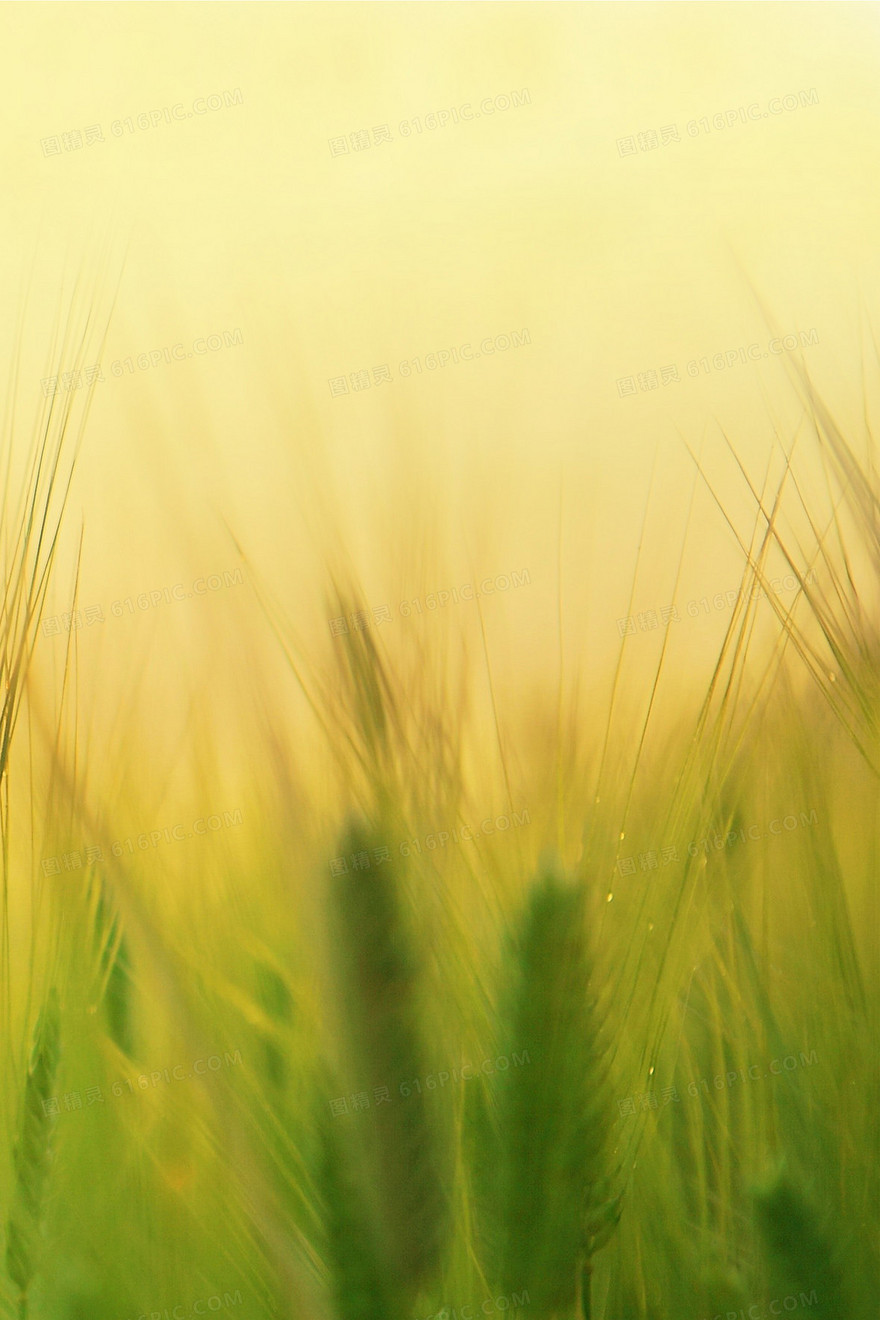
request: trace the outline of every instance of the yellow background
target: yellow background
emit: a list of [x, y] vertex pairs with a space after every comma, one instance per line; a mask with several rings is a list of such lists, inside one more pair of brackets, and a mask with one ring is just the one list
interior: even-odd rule
[[[700, 452], [721, 497], [747, 533], [755, 516], [718, 430], [723, 425], [760, 481], [778, 435], [787, 444], [799, 415], [783, 357], [687, 376], [686, 363], [788, 333], [818, 332], [802, 360], [843, 418], [860, 421], [863, 363], [874, 364], [868, 323], [877, 282], [880, 11], [863, 4], [9, 4], [2, 11], [0, 175], [4, 181], [0, 266], [5, 356], [22, 347], [13, 443], [21, 449], [48, 406], [39, 381], [67, 367], [53, 335], [81, 278], [73, 328], [94, 308], [86, 364], [101, 361], [67, 522], [54, 609], [65, 609], [81, 523], [85, 531], [79, 602], [103, 604], [240, 565], [229, 528], [248, 557], [248, 594], [258, 581], [297, 623], [307, 647], [330, 645], [322, 564], [352, 554], [370, 607], [399, 601], [494, 574], [529, 570], [531, 585], [487, 606], [500, 650], [541, 676], [555, 647], [559, 578], [572, 643], [603, 662], [617, 653], [618, 617], [735, 588], [740, 564], [730, 532], [698, 481], [686, 445]], [[177, 675], [206, 618], [232, 612], [232, 592], [83, 631], [78, 643], [124, 664], [153, 647]], [[525, 328], [529, 345], [402, 379], [399, 362]], [[111, 362], [239, 328], [241, 345], [114, 378]], [[527, 89], [527, 104], [402, 137], [401, 121]], [[724, 613], [669, 630], [683, 661], [727, 623]], [[329, 380], [388, 363], [394, 380], [334, 399]], [[681, 380], [621, 399], [617, 380], [676, 363]], [[675, 124], [681, 141], [621, 156], [618, 140]], [[334, 156], [330, 141], [387, 123], [394, 140]], [[98, 124], [105, 141], [45, 155], [42, 140]], [[111, 124], [179, 104], [188, 117], [113, 136]], [[688, 134], [686, 124], [755, 104], [763, 117]], [[188, 115], [194, 100], [240, 89], [241, 101], [212, 113]], [[772, 99], [814, 90], [815, 103], [764, 118]], [[256, 603], [231, 632], [243, 654], [262, 617]], [[674, 574], [689, 517], [688, 550], [677, 590]], [[628, 602], [647, 507], [640, 576]], [[653, 650], [661, 631], [632, 642]], [[86, 391], [65, 396], [81, 410]]]

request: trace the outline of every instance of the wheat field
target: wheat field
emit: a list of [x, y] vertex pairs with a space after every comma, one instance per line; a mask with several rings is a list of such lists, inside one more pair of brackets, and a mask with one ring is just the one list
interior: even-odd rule
[[14, 104], [1, 158], [19, 188], [5, 225], [0, 638], [0, 1314], [16, 1320], [460, 1320], [874, 1320], [880, 1286], [880, 592], [875, 240], [880, 191], [868, 170], [880, 51], [875, 9], [857, 5], [12, 5], [0, 65]]

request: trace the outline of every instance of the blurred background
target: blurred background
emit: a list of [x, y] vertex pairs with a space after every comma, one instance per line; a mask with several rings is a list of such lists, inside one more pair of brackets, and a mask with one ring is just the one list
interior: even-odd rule
[[[699, 452], [730, 512], [753, 516], [741, 477], [724, 457], [722, 426], [760, 481], [778, 433], [788, 443], [798, 419], [786, 359], [798, 357], [837, 407], [860, 420], [863, 362], [874, 363], [868, 312], [876, 287], [880, 182], [870, 168], [880, 99], [876, 77], [880, 22], [876, 6], [858, 4], [144, 5], [10, 4], [4, 9], [2, 173], [8, 183], [0, 258], [5, 356], [22, 345], [16, 398], [19, 433], [52, 404], [79, 409], [96, 379], [63, 552], [70, 567], [84, 525], [80, 601], [102, 605], [240, 566], [228, 527], [254, 566], [245, 589], [83, 630], [79, 645], [127, 656], [132, 637], [198, 632], [207, 613], [230, 612], [260, 579], [322, 644], [330, 629], [315, 589], [331, 551], [355, 560], [369, 606], [389, 605], [400, 628], [399, 601], [492, 575], [529, 570], [531, 585], [486, 605], [501, 643], [517, 639], [517, 664], [539, 677], [555, 640], [560, 572], [571, 641], [605, 664], [621, 641], [617, 619], [736, 587], [739, 557], [686, 448]], [[713, 618], [669, 633], [683, 660], [717, 641]], [[58, 323], [80, 334], [88, 306], [93, 320], [80, 361], [62, 360]], [[643, 526], [651, 551], [629, 600]], [[674, 579], [687, 523], [689, 548], [680, 585]]]

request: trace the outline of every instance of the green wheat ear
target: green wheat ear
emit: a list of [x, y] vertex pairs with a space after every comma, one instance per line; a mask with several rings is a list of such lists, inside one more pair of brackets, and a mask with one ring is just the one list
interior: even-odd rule
[[[402, 1097], [399, 1084], [425, 1077], [419, 973], [400, 893], [396, 858], [377, 866], [336, 877], [333, 894], [340, 985], [351, 1064], [362, 1087], [372, 1096], [375, 1088], [383, 1088], [388, 1100], [350, 1117], [352, 1149], [356, 1154], [362, 1195], [375, 1210], [385, 1265], [405, 1295], [411, 1298], [437, 1269], [443, 1253], [448, 1228], [447, 1201], [450, 1174], [442, 1155], [437, 1125], [429, 1109], [429, 1097], [417, 1091]], [[342, 854], [367, 852], [383, 843], [382, 838], [360, 822], [350, 823], [339, 849]]]
[[11, 1209], [7, 1223], [6, 1264], [9, 1276], [19, 1289], [19, 1312], [23, 1320], [28, 1312], [27, 1293], [39, 1265], [39, 1237], [45, 1186], [51, 1160], [50, 1140], [52, 1119], [47, 1110], [57, 1068], [60, 1050], [59, 1006], [57, 993], [53, 987], [38, 1018], [29, 1060], [20, 1127], [13, 1154], [14, 1182]]
[[849, 1320], [850, 1312], [844, 1301], [840, 1268], [821, 1229], [817, 1213], [783, 1171], [770, 1185], [755, 1194], [756, 1217], [764, 1248], [770, 1282], [777, 1296], [815, 1293], [817, 1299], [809, 1304], [812, 1320]]
[[404, 1313], [395, 1294], [393, 1273], [385, 1267], [375, 1225], [354, 1173], [356, 1162], [352, 1157], [348, 1135], [323, 1109], [318, 1120], [319, 1167], [317, 1180], [321, 1195], [326, 1253], [330, 1268], [336, 1315], [342, 1320], [393, 1320]]
[[600, 1044], [596, 1010], [591, 1001], [590, 966], [583, 891], [562, 880], [551, 863], [546, 864], [532, 890], [510, 954], [511, 978], [504, 1023], [507, 1056], [519, 1055], [501, 1075], [499, 1092], [501, 1253], [499, 1286], [506, 1295], [527, 1290], [534, 1318], [572, 1314], [580, 1300], [583, 1316], [589, 1316], [590, 1259], [608, 1237], [620, 1215], [617, 1203], [609, 1200], [603, 1160], [608, 1112], [605, 1090], [604, 1050]]

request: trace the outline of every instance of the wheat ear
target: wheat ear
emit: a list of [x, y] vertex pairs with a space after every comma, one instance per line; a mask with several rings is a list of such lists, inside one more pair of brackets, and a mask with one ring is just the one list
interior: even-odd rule
[[757, 1192], [755, 1197], [756, 1217], [763, 1242], [770, 1283], [779, 1296], [803, 1290], [816, 1295], [816, 1308], [809, 1311], [813, 1320], [849, 1320], [850, 1310], [844, 1302], [840, 1267], [820, 1226], [818, 1214], [784, 1172], [776, 1177], [770, 1186]]
[[6, 1262], [8, 1274], [19, 1290], [19, 1311], [21, 1320], [26, 1320], [28, 1312], [28, 1291], [39, 1265], [39, 1238], [45, 1187], [51, 1160], [51, 1132], [53, 1119], [47, 1110], [60, 1052], [59, 1006], [57, 993], [53, 987], [38, 1018], [29, 1060], [19, 1131], [13, 1154], [14, 1183], [10, 1213], [7, 1223]]
[[546, 864], [533, 888], [508, 958], [512, 975], [503, 1019], [507, 1054], [518, 1056], [501, 1075], [499, 1092], [501, 1253], [499, 1286], [507, 1295], [527, 1289], [534, 1318], [573, 1314], [579, 1302], [584, 1316], [589, 1317], [590, 1258], [616, 1220], [616, 1211], [599, 1205], [606, 1198], [603, 1160], [607, 1109], [604, 1065], [591, 990], [583, 891], [563, 880], [550, 862]]
[[[447, 1230], [447, 1197], [438, 1131], [423, 1093], [401, 1094], [400, 1083], [425, 1076], [418, 967], [404, 913], [395, 857], [378, 866], [337, 877], [333, 897], [339, 970], [349, 1054], [365, 1086], [384, 1089], [391, 1099], [359, 1115], [351, 1135], [357, 1146], [363, 1192], [375, 1205], [386, 1264], [404, 1294], [410, 1296], [438, 1269]], [[377, 833], [359, 822], [350, 823], [340, 849], [343, 854], [366, 853], [383, 842]]]
[[395, 1286], [395, 1277], [384, 1259], [375, 1223], [356, 1175], [357, 1160], [351, 1149], [349, 1134], [322, 1110], [318, 1122], [319, 1164], [317, 1182], [321, 1195], [325, 1248], [330, 1270], [335, 1312], [340, 1320], [394, 1320], [403, 1313]]

